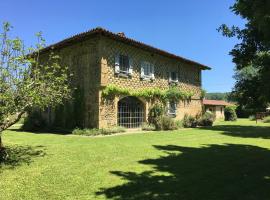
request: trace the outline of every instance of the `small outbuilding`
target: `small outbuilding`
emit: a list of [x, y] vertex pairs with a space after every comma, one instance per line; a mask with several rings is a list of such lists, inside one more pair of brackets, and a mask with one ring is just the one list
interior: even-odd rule
[[228, 106], [233, 105], [225, 101], [221, 100], [210, 100], [204, 99], [203, 102], [204, 110], [205, 112], [209, 111], [215, 114], [217, 119], [221, 119], [224, 118], [224, 110], [226, 106]]

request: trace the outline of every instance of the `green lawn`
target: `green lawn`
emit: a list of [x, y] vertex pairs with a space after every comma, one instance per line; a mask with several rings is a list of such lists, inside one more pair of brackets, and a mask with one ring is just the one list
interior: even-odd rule
[[0, 165], [0, 199], [7, 200], [12, 199], [16, 200], [23, 199], [29, 200], [34, 199], [77, 199], [81, 200], [90, 199], [106, 199], [129, 200], [147, 199], [190, 200], [221, 200], [225, 199], [232, 200], [263, 200], [270, 199], [270, 125], [246, 120], [239, 120], [235, 122], [220, 122], [211, 128], [186, 129], [170, 132], [155, 132], [91, 138], [78, 136], [34, 133], [14, 131], [6, 131], [3, 136], [4, 142], [11, 153], [8, 161]]

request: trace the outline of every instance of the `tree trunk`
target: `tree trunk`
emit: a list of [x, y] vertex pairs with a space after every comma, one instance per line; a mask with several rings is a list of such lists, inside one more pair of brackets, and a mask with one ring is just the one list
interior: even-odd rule
[[16, 113], [13, 117], [12, 115], [11, 120], [4, 122], [0, 127], [0, 151], [4, 148], [2, 140], [2, 135], [3, 131], [7, 129], [11, 126], [18, 122], [22, 116], [25, 112], [26, 111], [21, 111], [23, 112]]
[[0, 132], [0, 151], [1, 151], [3, 147], [2, 140], [2, 132]]

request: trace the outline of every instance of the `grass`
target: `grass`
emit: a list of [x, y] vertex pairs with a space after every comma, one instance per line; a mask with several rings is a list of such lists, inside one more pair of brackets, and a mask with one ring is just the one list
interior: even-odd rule
[[10, 157], [0, 164], [0, 199], [10, 200], [25, 199], [29, 200], [58, 199], [77, 199], [81, 200], [94, 199], [139, 200], [143, 199], [194, 200], [198, 199], [217, 200], [245, 199], [250, 200], [265, 200], [270, 198], [270, 125], [262, 122], [256, 123], [247, 119], [242, 119], [235, 122], [219, 122], [209, 128], [183, 129], [175, 131], [159, 132], [154, 132], [120, 135], [108, 137], [85, 137], [70, 135], [63, 135], [14, 131], [6, 131], [3, 135], [4, 142], [9, 152]]

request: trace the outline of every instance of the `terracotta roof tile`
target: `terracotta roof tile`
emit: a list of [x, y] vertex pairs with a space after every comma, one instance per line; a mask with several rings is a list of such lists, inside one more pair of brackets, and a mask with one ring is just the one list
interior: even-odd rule
[[81, 41], [91, 36], [98, 35], [102, 35], [124, 43], [126, 43], [137, 47], [143, 49], [160, 54], [165, 56], [183, 61], [189, 63], [199, 66], [202, 69], [206, 70], [210, 70], [211, 68], [207, 66], [191, 60], [173, 54], [157, 48], [151, 46], [124, 36], [117, 34], [114, 33], [102, 28], [98, 27], [97, 28], [84, 32], [80, 33], [56, 43], [49, 46], [48, 46], [41, 51], [43, 52], [49, 50], [53, 48], [61, 48], [61, 47], [69, 45], [76, 42]]
[[204, 99], [203, 102], [204, 105], [222, 105], [227, 106], [234, 105], [225, 101], [219, 100], [210, 100]]

